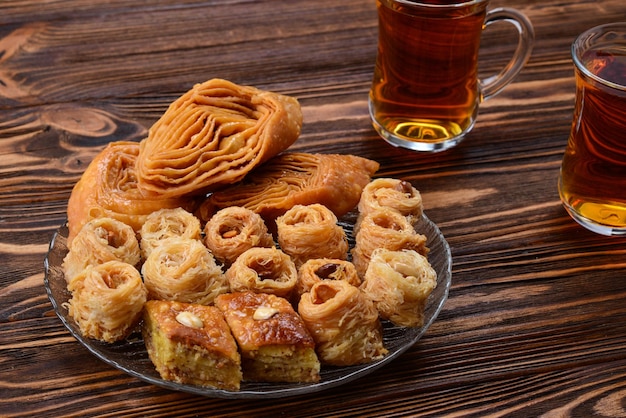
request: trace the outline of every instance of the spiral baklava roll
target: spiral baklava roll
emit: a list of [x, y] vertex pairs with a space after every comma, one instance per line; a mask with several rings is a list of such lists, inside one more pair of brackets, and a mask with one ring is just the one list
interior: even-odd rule
[[337, 218], [331, 210], [320, 204], [306, 205], [297, 205], [288, 210], [285, 214], [276, 219], [277, 239], [281, 249], [288, 254], [298, 267], [309, 259], [325, 257], [330, 258], [347, 259], [348, 251], [348, 242], [345, 232], [342, 227], [337, 224]]
[[364, 275], [372, 253], [376, 248], [383, 248], [394, 250], [411, 249], [425, 255], [429, 252], [426, 243], [426, 236], [416, 232], [412, 224], [403, 216], [395, 210], [388, 208], [380, 208], [362, 217], [355, 238], [355, 245], [352, 251], [352, 260], [355, 265], [360, 276]]
[[350, 261], [339, 259], [321, 258], [307, 260], [298, 270], [298, 279], [295, 290], [295, 296], [298, 301], [302, 294], [308, 292], [314, 284], [324, 280], [339, 280], [344, 281], [354, 286], [358, 287], [362, 283], [361, 279], [358, 275], [355, 267]]
[[258, 293], [266, 293], [289, 299], [297, 282], [297, 271], [293, 262], [287, 254], [274, 247], [270, 248], [255, 247], [243, 252], [225, 273], [232, 292], [252, 291]]
[[381, 359], [387, 352], [383, 344], [382, 335], [382, 329], [377, 311], [372, 301], [367, 298], [358, 288], [344, 281], [330, 281], [326, 280], [314, 284], [310, 291], [303, 294], [298, 306], [298, 311], [315, 340], [318, 357], [323, 364], [338, 366], [347, 366], [366, 363]]
[[243, 206], [261, 215], [271, 229], [274, 220], [295, 205], [307, 205], [318, 203], [327, 207], [339, 218], [357, 206], [363, 187], [368, 184], [372, 175], [379, 169], [379, 164], [375, 161], [352, 155], [326, 154], [314, 154], [293, 152], [280, 154], [258, 168], [242, 182], [214, 193], [208, 198], [207, 207], [218, 209], [231, 206]]
[[423, 325], [425, 304], [429, 296], [437, 285], [437, 276], [435, 271], [424, 256], [413, 250], [394, 251], [383, 249], [378, 249], [373, 252], [361, 289], [374, 303], [381, 317], [389, 320], [397, 326], [416, 327]]
[[69, 314], [79, 326], [81, 334], [85, 337], [111, 343], [122, 340], [128, 336], [139, 321], [142, 313], [143, 306], [147, 299], [147, 292], [138, 270], [129, 264], [119, 261], [108, 261], [104, 263], [89, 267], [74, 278], [67, 288], [72, 292], [72, 296], [67, 305]]
[[165, 240], [158, 246], [154, 248], [144, 263], [141, 271], [151, 299], [165, 300], [206, 305], [211, 305], [217, 295], [228, 292], [228, 284], [222, 270], [210, 252], [201, 241], [187, 238], [170, 238]]
[[167, 197], [202, 194], [239, 181], [253, 168], [289, 147], [299, 137], [302, 121], [302, 114], [298, 101], [294, 98], [248, 86], [241, 86], [225, 80], [213, 79], [197, 85], [173, 102], [157, 122], [151, 127], [147, 138], [141, 142], [141, 148], [137, 162], [137, 175], [140, 189]]
[[68, 246], [68, 252], [63, 261], [62, 265], [66, 282], [69, 283], [88, 266], [101, 264], [107, 261], [122, 261], [136, 267], [140, 261], [140, 253], [139, 244], [133, 229], [122, 222], [112, 218], [98, 218], [90, 221], [82, 227], [74, 239]]
[[72, 190], [67, 209], [69, 233], [68, 242], [69, 244], [85, 223], [94, 218], [109, 217], [117, 219], [129, 225], [138, 233], [148, 214], [160, 209], [182, 207], [193, 212], [198, 202], [193, 198], [186, 197], [174, 198], [168, 198], [160, 195], [144, 193], [137, 188], [135, 165], [139, 149], [139, 143], [120, 141], [110, 143], [94, 158]]
[[216, 259], [229, 267], [237, 258], [240, 255], [247, 250], [254, 247], [270, 247], [274, 246], [274, 241], [272, 236], [268, 231], [267, 227], [260, 215], [248, 209], [236, 206], [223, 209], [219, 211], [209, 219], [204, 228], [205, 236], [204, 240], [206, 245], [211, 251]]
[[189, 212], [181, 208], [166, 208], [154, 212], [148, 215], [140, 231], [141, 240], [140, 246], [143, 259], [147, 259], [151, 251], [166, 239], [176, 237], [200, 240], [202, 231], [199, 219]]
[[391, 178], [378, 178], [373, 180], [364, 187], [358, 206], [359, 215], [365, 215], [377, 209], [386, 207], [396, 210], [408, 219], [411, 224], [417, 223], [423, 212], [422, 199], [418, 190], [407, 181]]

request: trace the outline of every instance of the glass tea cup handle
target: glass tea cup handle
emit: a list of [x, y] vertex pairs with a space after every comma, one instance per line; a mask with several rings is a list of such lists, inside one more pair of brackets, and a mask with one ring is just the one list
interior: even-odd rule
[[515, 53], [507, 65], [503, 68], [501, 72], [495, 75], [479, 80], [481, 96], [482, 101], [489, 99], [498, 93], [515, 78], [527, 62], [530, 57], [532, 51], [534, 40], [534, 29], [529, 19], [523, 13], [511, 8], [496, 8], [487, 12], [484, 28], [496, 22], [507, 22], [513, 25], [516, 29], [518, 33], [518, 42]]

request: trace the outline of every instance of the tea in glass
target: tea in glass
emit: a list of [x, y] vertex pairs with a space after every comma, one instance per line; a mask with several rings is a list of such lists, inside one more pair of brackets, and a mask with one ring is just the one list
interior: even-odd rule
[[[528, 59], [532, 47], [533, 33], [531, 24], [522, 14], [513, 9], [499, 9], [487, 12], [488, 0], [475, 0], [455, 3], [448, 1], [377, 0], [379, 24], [378, 54], [369, 98], [370, 112], [374, 127], [383, 138], [394, 145], [420, 151], [439, 151], [457, 144], [474, 124], [478, 111], [478, 105], [481, 101], [494, 95], [513, 79]], [[479, 46], [483, 27], [497, 21], [505, 21], [516, 24], [521, 41], [508, 69], [485, 84], [477, 75]]]
[[562, 163], [559, 184], [559, 193], [565, 207], [575, 220], [592, 231], [606, 235], [626, 235], [626, 23], [601, 25], [584, 33], [572, 45], [572, 55], [575, 66], [576, 94], [573, 123]]

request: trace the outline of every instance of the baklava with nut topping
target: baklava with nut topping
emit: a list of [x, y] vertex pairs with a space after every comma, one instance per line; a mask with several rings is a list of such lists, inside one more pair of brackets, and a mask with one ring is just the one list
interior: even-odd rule
[[319, 382], [320, 363], [315, 351], [315, 343], [300, 317], [286, 299], [273, 295], [248, 291], [224, 294], [217, 297], [216, 305], [223, 313], [240, 349], [244, 379], [250, 381], [273, 382]]
[[237, 345], [221, 312], [216, 307], [168, 301], [151, 300], [145, 303], [142, 330], [143, 336], [150, 359], [163, 379], [185, 384], [213, 387], [229, 390], [239, 390], [242, 376], [240, 355], [237, 349]]

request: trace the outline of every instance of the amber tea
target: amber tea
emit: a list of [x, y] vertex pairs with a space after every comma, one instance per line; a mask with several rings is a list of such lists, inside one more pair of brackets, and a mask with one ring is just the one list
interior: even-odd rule
[[608, 235], [619, 235], [626, 234], [626, 26], [624, 24], [623, 45], [603, 45], [579, 52], [574, 59], [576, 63], [576, 87], [577, 91], [573, 125], [562, 164], [559, 188], [563, 203], [574, 219], [594, 231]]
[[[378, 53], [370, 96], [370, 111], [374, 126], [381, 136], [393, 144], [417, 150], [438, 151], [456, 144], [472, 127], [476, 118], [478, 106], [486, 92], [481, 89], [477, 73], [479, 44], [483, 26], [491, 21], [491, 16], [487, 11], [487, 1], [450, 2], [433, 0], [420, 2], [403, 0], [377, 0], [379, 23]], [[491, 95], [503, 88], [519, 71], [527, 59], [532, 42], [532, 28], [524, 17], [512, 9], [499, 11], [498, 20], [523, 21], [520, 37], [524, 39], [512, 61], [514, 69], [487, 90], [487, 94]]]
[[403, 6], [394, 9], [384, 1], [380, 1], [379, 14], [380, 58], [375, 70], [371, 95], [376, 119], [387, 129], [404, 137], [436, 141], [453, 137], [468, 129], [474, 120], [478, 96], [477, 59], [480, 34], [486, 10], [477, 10], [471, 5], [459, 11], [461, 16], [440, 21], [435, 17], [411, 15], [411, 10]]

